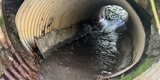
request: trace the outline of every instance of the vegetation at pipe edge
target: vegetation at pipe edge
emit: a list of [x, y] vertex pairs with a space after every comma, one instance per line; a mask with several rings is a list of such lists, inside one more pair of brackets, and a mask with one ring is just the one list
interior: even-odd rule
[[155, 6], [154, 0], [150, 0], [151, 5], [154, 16], [158, 30], [160, 36], [160, 25], [159, 20]]
[[126, 20], [127, 16], [128, 16], [128, 12], [120, 6], [116, 5], [107, 5], [106, 8], [105, 13], [106, 19], [113, 21], [116, 21], [121, 22], [125, 20]]
[[144, 72], [155, 62], [157, 58], [153, 57], [148, 57], [146, 58], [142, 61], [138, 64], [140, 65], [136, 65], [138, 66], [133, 70], [130, 71], [132, 72], [127, 73], [125, 76], [120, 79], [115, 79], [118, 80], [132, 80]]

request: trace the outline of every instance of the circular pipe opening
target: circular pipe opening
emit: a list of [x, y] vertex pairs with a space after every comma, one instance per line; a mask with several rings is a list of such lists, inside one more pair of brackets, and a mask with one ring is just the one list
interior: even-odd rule
[[[132, 67], [138, 62], [142, 55], [145, 43], [145, 34], [142, 23], [141, 22], [138, 16], [134, 10], [129, 4], [128, 2], [124, 1], [120, 1], [114, 0], [110, 1], [106, 0], [98, 0], [100, 1], [93, 0], [92, 2], [85, 0], [80, 0], [82, 1], [77, 0], [71, 1], [54, 1], [50, 0], [46, 1], [41, 1], [25, 0], [20, 7], [17, 12], [15, 20], [16, 24], [16, 28], [18, 32], [18, 36], [19, 36], [21, 42], [27, 51], [30, 52], [32, 51], [32, 47], [31, 47], [35, 42], [36, 44], [35, 39], [46, 35], [55, 30], [58, 31], [69, 27], [72, 25], [74, 25], [79, 22], [91, 19], [100, 19], [103, 17], [102, 16], [98, 14], [101, 13], [101, 8], [102, 10], [103, 6], [112, 4], [121, 6], [122, 7], [128, 12], [129, 16], [127, 23], [128, 31], [130, 33], [128, 33], [131, 38], [132, 45], [133, 49], [132, 54], [132, 64], [124, 69], [121, 70], [109, 76], [106, 78], [110, 78], [121, 74], [126, 71]], [[57, 39], [62, 40], [62, 43], [65, 39], [64, 40], [60, 37], [56, 37], [52, 34], [53, 39], [56, 39], [55, 41], [59, 41]], [[59, 35], [57, 36], [63, 36], [63, 34]], [[124, 44], [122, 45], [126, 45], [128, 44]], [[99, 13], [95, 13], [96, 12], [97, 12]], [[93, 15], [94, 12], [95, 14]], [[105, 77], [107, 76], [102, 76]]]

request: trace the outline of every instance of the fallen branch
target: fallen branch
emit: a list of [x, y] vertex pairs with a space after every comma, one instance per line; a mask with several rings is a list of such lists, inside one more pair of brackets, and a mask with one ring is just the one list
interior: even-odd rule
[[158, 30], [160, 36], [160, 25], [159, 20], [155, 6], [154, 0], [150, 0], [152, 9], [156, 23]]

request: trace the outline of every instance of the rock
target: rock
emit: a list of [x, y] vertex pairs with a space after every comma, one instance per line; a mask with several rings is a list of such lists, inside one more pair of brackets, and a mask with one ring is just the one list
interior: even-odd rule
[[[152, 17], [151, 24], [152, 24], [151, 27], [151, 34], [149, 42], [148, 51], [145, 53], [149, 56], [156, 56], [160, 55], [160, 49], [159, 51], [160, 45], [160, 34], [159, 36], [155, 21], [154, 17]], [[137, 4], [138, 4], [142, 7], [152, 16], [154, 15], [152, 10], [151, 5], [149, 0], [135, 0]], [[159, 6], [160, 0], [155, 0], [154, 3], [155, 1], [155, 5], [157, 10], [158, 18], [160, 18], [160, 14], [159, 16], [160, 13], [160, 9], [159, 11], [160, 5]]]
[[160, 55], [160, 49], [159, 51], [160, 47], [160, 35], [157, 33], [153, 33], [155, 34], [151, 35], [149, 43], [148, 51], [145, 53], [149, 56], [156, 56]]

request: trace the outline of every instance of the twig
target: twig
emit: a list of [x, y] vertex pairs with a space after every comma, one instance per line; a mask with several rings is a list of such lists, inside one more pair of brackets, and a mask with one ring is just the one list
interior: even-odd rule
[[158, 30], [160, 36], [160, 25], [157, 13], [155, 6], [154, 0], [150, 0], [152, 9], [155, 19]]

